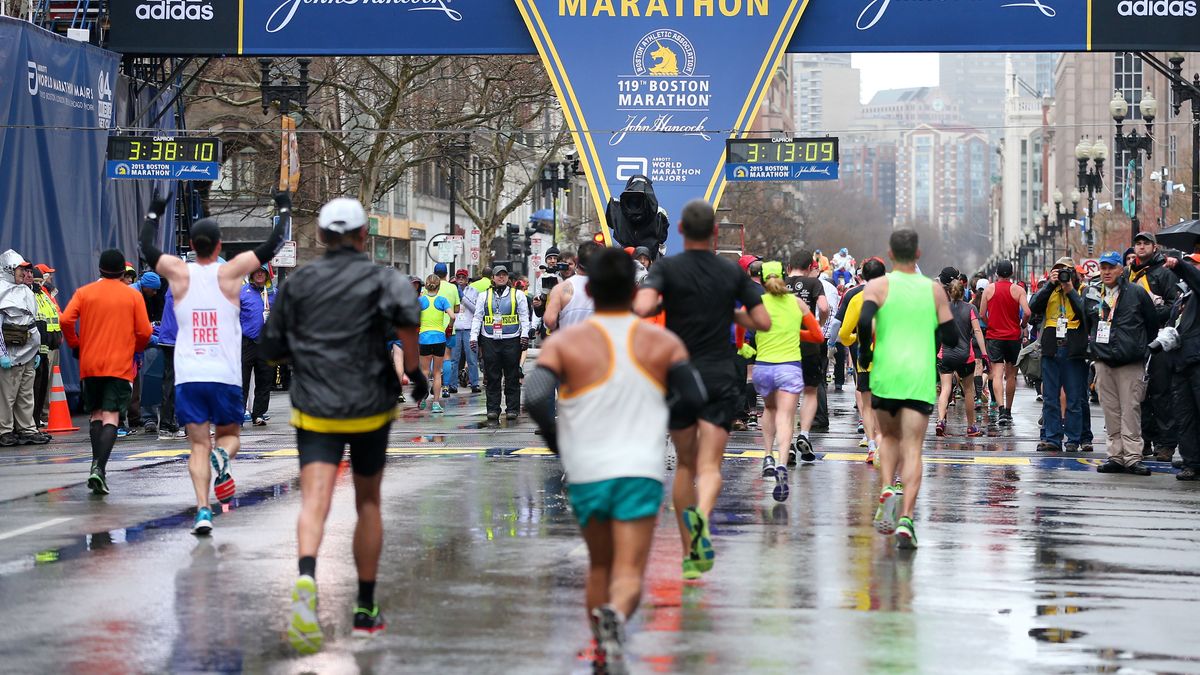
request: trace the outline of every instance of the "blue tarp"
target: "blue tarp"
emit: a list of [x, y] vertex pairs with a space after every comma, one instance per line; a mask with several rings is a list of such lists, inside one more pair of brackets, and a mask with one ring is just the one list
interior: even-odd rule
[[[60, 306], [65, 307], [76, 288], [96, 280], [99, 253], [106, 248], [121, 248], [130, 262], [137, 262], [137, 231], [153, 186], [149, 181], [110, 181], [103, 177], [108, 130], [133, 122], [130, 87], [118, 73], [120, 55], [50, 33], [26, 22], [0, 16], [0, 99], [0, 252], [12, 247], [32, 263], [45, 263], [56, 269]], [[78, 390], [78, 367], [67, 349], [62, 350], [63, 382], [70, 393]], [[143, 91], [138, 98], [145, 106], [154, 92]], [[171, 233], [163, 232], [164, 245]], [[171, 124], [174, 116], [163, 116]]]

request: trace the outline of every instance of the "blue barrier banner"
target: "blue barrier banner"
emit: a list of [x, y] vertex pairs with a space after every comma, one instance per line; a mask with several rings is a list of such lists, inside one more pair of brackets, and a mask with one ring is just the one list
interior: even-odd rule
[[[724, 184], [725, 141], [731, 133], [742, 133], [751, 126], [805, 5], [801, 0], [689, 0], [621, 2], [606, 0], [516, 0], [552, 81], [585, 166], [598, 213], [604, 213], [609, 200], [619, 197], [628, 180], [635, 175], [649, 176], [660, 205], [674, 224], [687, 201], [701, 197], [715, 203]], [[682, 250], [680, 235], [671, 226], [667, 246], [670, 253]]]
[[[137, 230], [152, 190], [166, 191], [163, 181], [105, 181], [105, 158], [109, 127], [130, 123], [134, 101], [127, 82], [118, 75], [120, 55], [50, 33], [26, 22], [0, 16], [0, 72], [10, 76], [0, 78], [0, 117], [9, 128], [0, 131], [0, 250], [14, 248], [29, 261], [53, 266], [59, 305], [65, 308], [76, 289], [98, 278], [97, 255], [106, 248], [121, 248], [129, 261], [137, 263]], [[63, 348], [61, 363], [67, 392], [78, 391], [78, 367], [69, 350]], [[163, 231], [160, 242], [168, 252], [174, 249], [172, 233]], [[147, 107], [155, 92], [145, 87], [140, 95], [142, 108]]]

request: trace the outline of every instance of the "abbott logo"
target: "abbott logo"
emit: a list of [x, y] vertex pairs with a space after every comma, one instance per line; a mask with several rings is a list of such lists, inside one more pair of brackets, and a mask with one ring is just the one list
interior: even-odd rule
[[143, 20], [177, 20], [208, 21], [213, 19], [214, 11], [208, 0], [153, 0], [137, 5], [136, 10], [136, 18]]
[[1197, 13], [1197, 2], [1193, 0], [1122, 0], [1118, 6], [1118, 12], [1121, 16], [1130, 17], [1195, 17]]

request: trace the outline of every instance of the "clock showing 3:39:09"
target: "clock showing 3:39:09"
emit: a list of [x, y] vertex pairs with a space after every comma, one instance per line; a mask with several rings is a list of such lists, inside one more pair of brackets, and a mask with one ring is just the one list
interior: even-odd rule
[[216, 138], [182, 137], [112, 136], [108, 142], [108, 159], [113, 161], [130, 162], [221, 162], [221, 141]]
[[812, 139], [793, 139], [789, 141], [777, 141], [746, 139], [731, 139], [727, 141], [727, 164], [800, 164], [838, 162], [838, 138], [814, 138]]

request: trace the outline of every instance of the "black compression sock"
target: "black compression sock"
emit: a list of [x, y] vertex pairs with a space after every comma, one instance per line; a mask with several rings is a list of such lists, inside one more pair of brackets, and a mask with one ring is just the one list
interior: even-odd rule
[[99, 441], [102, 424], [100, 420], [93, 420], [89, 426], [89, 434], [91, 445], [93, 458], [93, 462], [98, 464], [100, 455], [100, 445]]
[[360, 607], [369, 609], [374, 607], [374, 592], [376, 581], [364, 581], [360, 580], [358, 583], [359, 588], [357, 601]]
[[103, 425], [98, 433], [98, 446], [99, 456], [96, 461], [98, 461], [101, 471], [105, 470], [117, 437], [117, 427], [110, 424]]
[[299, 558], [299, 575], [306, 575], [315, 578], [316, 559], [315, 556], [304, 556]]

